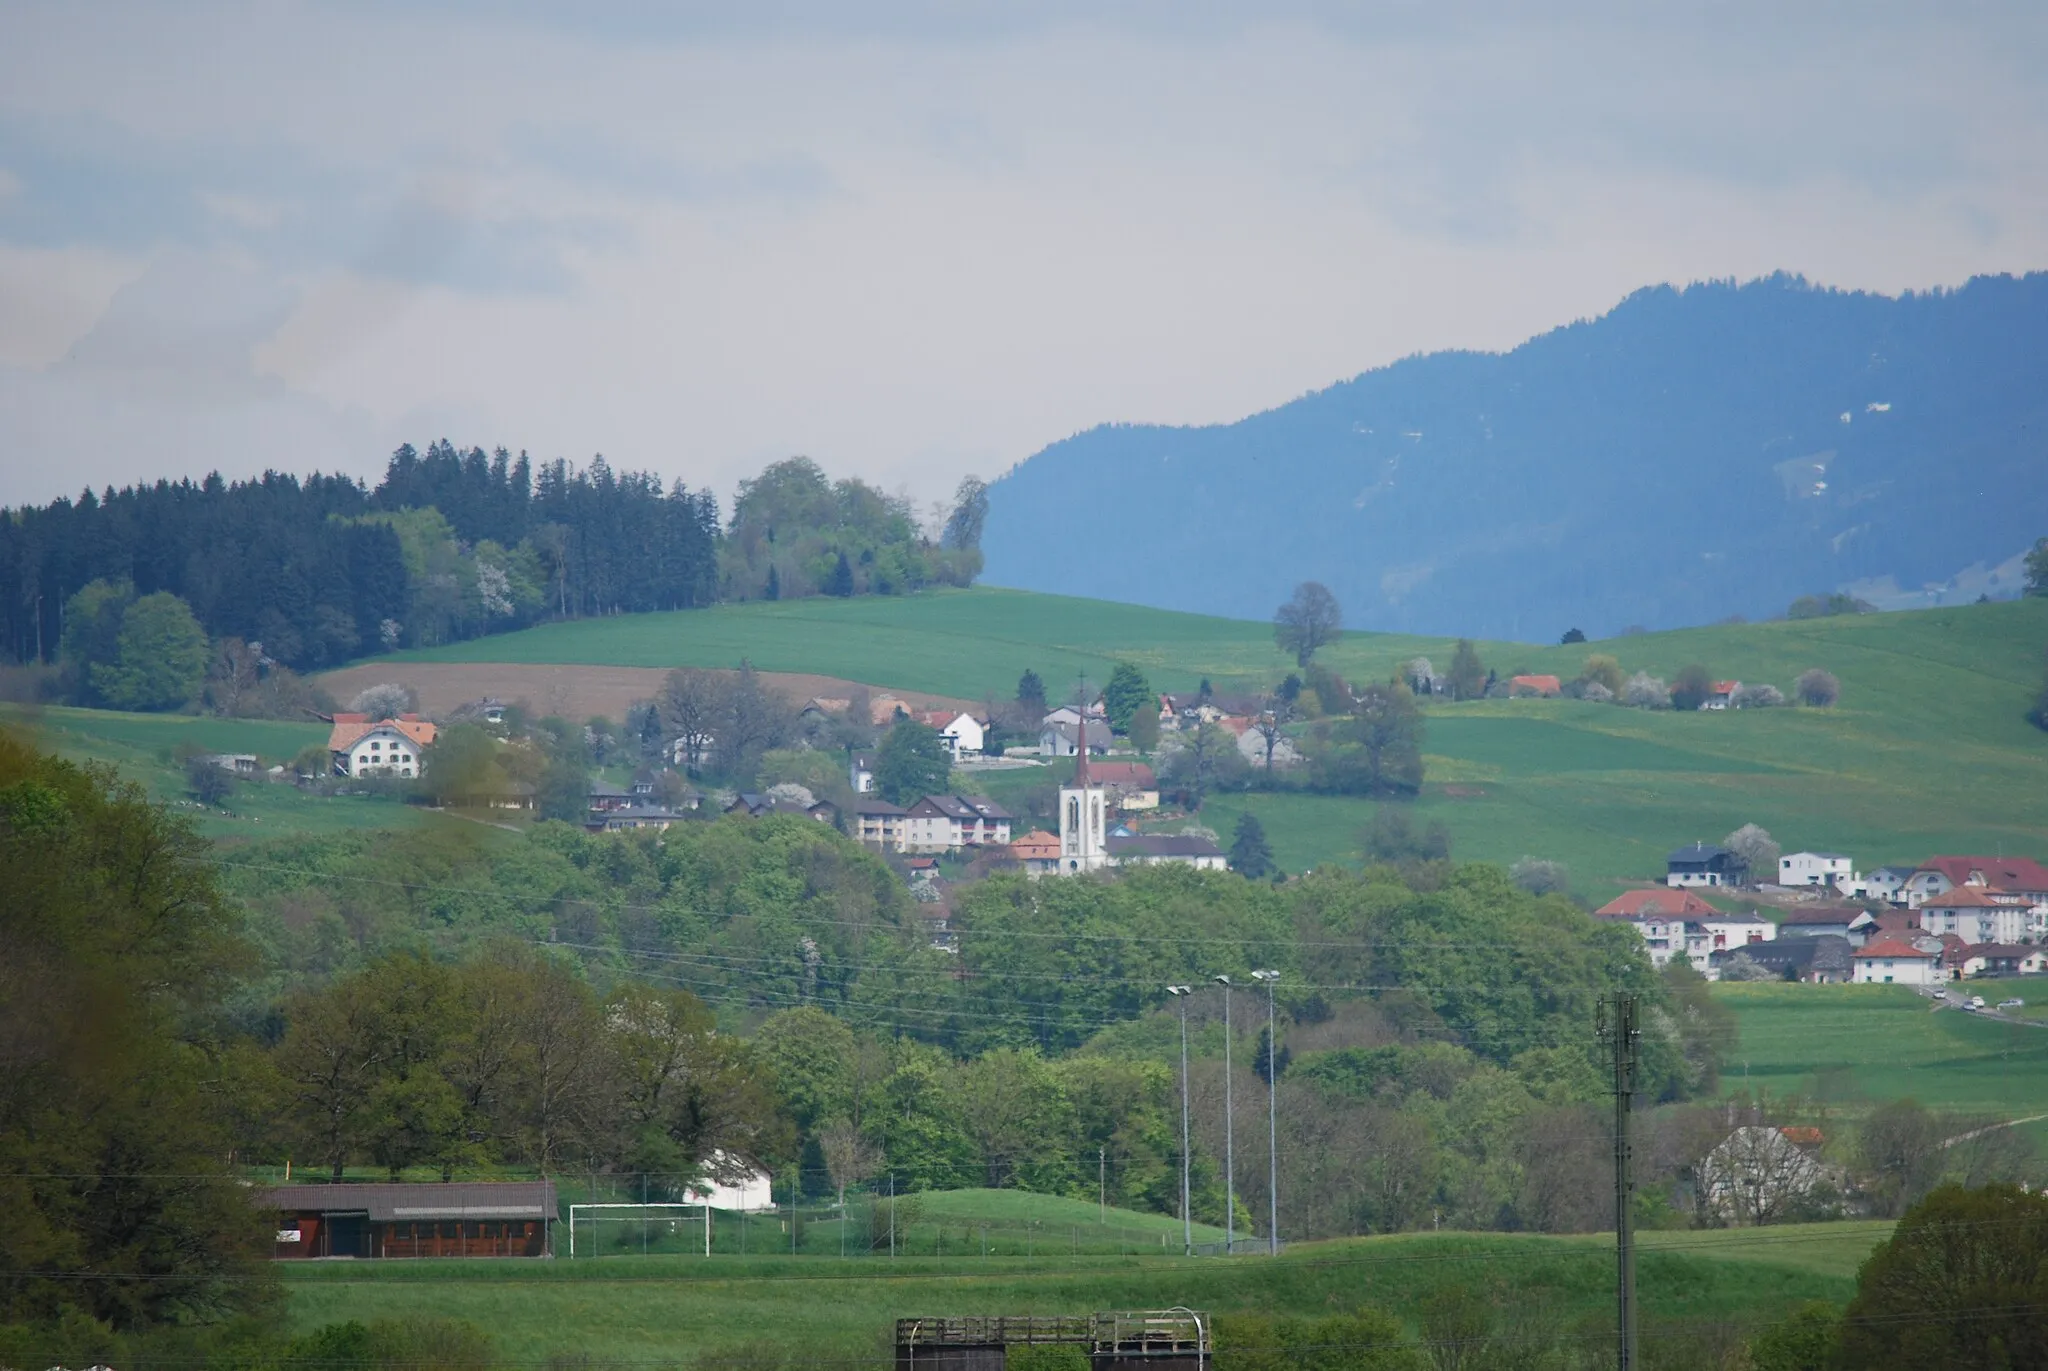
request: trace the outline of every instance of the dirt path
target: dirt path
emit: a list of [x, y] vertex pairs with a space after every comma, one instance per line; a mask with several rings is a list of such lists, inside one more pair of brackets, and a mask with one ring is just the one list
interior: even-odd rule
[[[367, 686], [390, 682], [408, 685], [417, 692], [423, 714], [445, 716], [464, 703], [490, 697], [526, 706], [534, 715], [582, 719], [597, 715], [621, 721], [630, 703], [655, 697], [667, 672], [659, 668], [527, 664], [390, 662], [344, 668], [313, 677], [343, 705]], [[820, 674], [761, 672], [761, 678], [797, 705], [812, 697], [845, 700], [857, 683]], [[979, 703], [923, 693], [869, 687], [872, 697], [894, 696], [914, 711], [949, 708], [979, 712]]]

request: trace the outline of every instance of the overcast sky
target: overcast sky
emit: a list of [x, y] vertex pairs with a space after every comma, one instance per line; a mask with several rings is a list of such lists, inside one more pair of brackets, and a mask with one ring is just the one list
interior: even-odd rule
[[488, 3], [0, 5], [0, 504], [161, 475], [335, 469], [375, 478], [396, 443], [440, 438], [657, 471], [729, 495], [736, 479], [793, 452], [930, 501], [969, 471], [991, 477], [1050, 441], [1103, 421], [1229, 421], [1418, 350], [1500, 347], [1611, 305], [1640, 284], [1793, 270], [1831, 284], [1893, 292], [2048, 266], [2048, 5], [1849, 5], [1545, 6], [864, 3]]

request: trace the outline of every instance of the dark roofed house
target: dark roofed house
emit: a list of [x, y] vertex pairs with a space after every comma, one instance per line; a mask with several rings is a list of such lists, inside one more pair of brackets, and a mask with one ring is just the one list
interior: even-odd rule
[[1849, 982], [1852, 972], [1851, 947], [1847, 938], [1837, 934], [1826, 933], [1812, 936], [1780, 938], [1717, 951], [1710, 954], [1710, 964], [1724, 974], [1730, 959], [1741, 956], [1782, 979], [1813, 983], [1839, 984]]
[[1174, 864], [1193, 866], [1199, 869], [1224, 870], [1228, 865], [1227, 855], [1211, 840], [1197, 835], [1155, 834], [1125, 837], [1110, 836], [1105, 843], [1111, 864], [1122, 866]]
[[1857, 907], [1832, 906], [1793, 909], [1786, 912], [1780, 920], [1779, 931], [1781, 939], [1832, 936], [1847, 938], [1872, 925], [1874, 921], [1867, 911]]
[[278, 1214], [274, 1254], [278, 1258], [540, 1257], [550, 1255], [551, 1225], [558, 1213], [555, 1187], [551, 1181], [509, 1182], [318, 1184], [281, 1185], [257, 1193], [258, 1202]]
[[1721, 847], [1697, 842], [1668, 854], [1666, 884], [1671, 887], [1702, 886], [1739, 886], [1746, 883], [1748, 874], [1746, 863], [1738, 855]]

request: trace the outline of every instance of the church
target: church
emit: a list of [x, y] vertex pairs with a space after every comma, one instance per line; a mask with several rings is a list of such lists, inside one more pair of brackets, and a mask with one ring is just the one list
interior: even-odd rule
[[1142, 835], [1118, 836], [1111, 833], [1109, 788], [1091, 779], [1086, 738], [1087, 721], [1084, 715], [1079, 721], [1079, 737], [1073, 778], [1059, 792], [1059, 840], [1058, 875], [1079, 875], [1119, 866], [1171, 864], [1218, 870], [1227, 869], [1227, 855], [1207, 838], [1191, 835]]

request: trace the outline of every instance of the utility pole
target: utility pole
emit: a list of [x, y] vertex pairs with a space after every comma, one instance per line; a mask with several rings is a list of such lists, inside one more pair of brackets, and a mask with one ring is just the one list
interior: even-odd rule
[[1615, 1142], [1614, 1146], [1617, 1280], [1617, 1366], [1620, 1371], [1636, 1371], [1637, 1321], [1632, 1213], [1633, 1182], [1630, 1125], [1640, 1035], [1637, 996], [1629, 992], [1616, 992], [1610, 1001], [1601, 1001], [1599, 1031], [1611, 1048], [1615, 1110]]
[[1106, 1148], [1098, 1147], [1098, 1158], [1099, 1210], [1098, 1217], [1099, 1226], [1106, 1225]]
[[1275, 969], [1252, 971], [1254, 978], [1264, 982], [1268, 991], [1267, 1076], [1269, 1091], [1269, 1255], [1277, 1256], [1279, 1248], [1277, 1212], [1277, 1079], [1278, 1068], [1274, 1002], [1275, 986], [1280, 973]]
[[1226, 1255], [1234, 1255], [1234, 1113], [1232, 1095], [1232, 1046], [1231, 997], [1232, 983], [1228, 975], [1219, 975], [1214, 978], [1223, 988], [1225, 1012], [1225, 1077], [1226, 1172]]
[[1192, 987], [1184, 985], [1169, 985], [1166, 990], [1180, 1002], [1181, 1089], [1181, 1205], [1184, 1229], [1184, 1255], [1192, 1256], [1192, 1231], [1190, 1181], [1190, 1152], [1189, 1080], [1187, 1042], [1187, 1000]]

